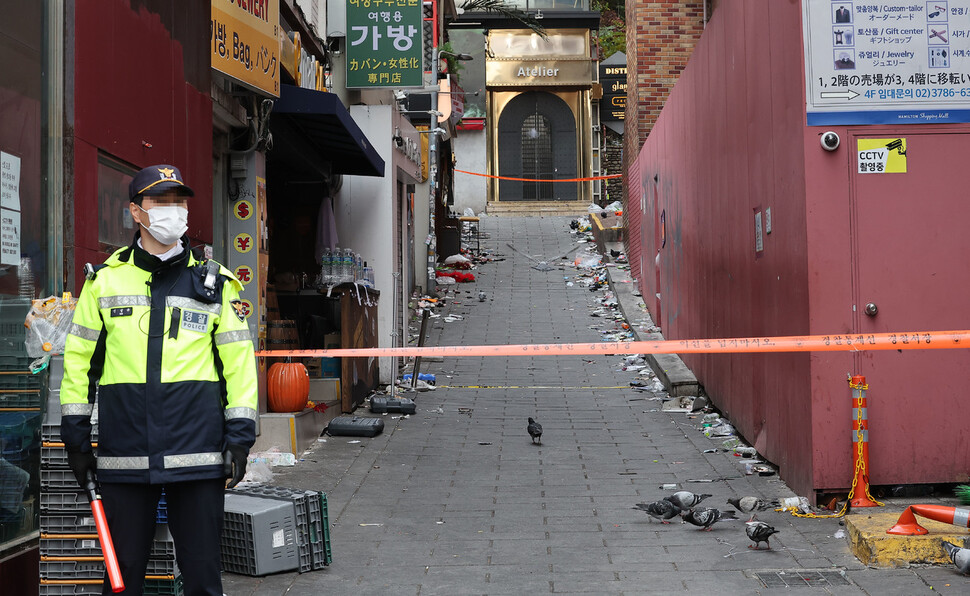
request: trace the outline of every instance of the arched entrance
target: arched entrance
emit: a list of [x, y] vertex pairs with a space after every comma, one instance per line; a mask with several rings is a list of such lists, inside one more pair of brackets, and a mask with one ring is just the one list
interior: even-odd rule
[[541, 91], [528, 91], [520, 94], [510, 101], [500, 115], [498, 125], [498, 175], [505, 177], [545, 180], [545, 182], [528, 182], [512, 180], [499, 180], [499, 201], [577, 201], [578, 183], [553, 183], [548, 180], [577, 178], [577, 139], [575, 117], [565, 101], [553, 94]]

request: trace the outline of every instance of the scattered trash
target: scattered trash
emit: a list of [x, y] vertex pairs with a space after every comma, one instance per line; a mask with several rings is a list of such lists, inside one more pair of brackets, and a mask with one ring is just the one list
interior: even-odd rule
[[691, 407], [692, 398], [684, 396], [686, 397], [673, 398], [664, 402], [661, 408], [662, 411], [671, 412], [689, 412]]
[[846, 533], [844, 529], [842, 528], [841, 528], [837, 530], [833, 536], [834, 538], [841, 539], [846, 537]]
[[448, 266], [452, 266], [453, 267], [457, 265], [468, 266], [469, 268], [472, 264], [472, 261], [466, 257], [457, 253], [456, 255], [452, 255], [446, 258], [443, 263]]
[[[430, 384], [434, 384], [436, 382], [436, 378], [434, 374], [426, 373], [418, 373], [418, 380], [426, 382]], [[407, 373], [402, 376], [402, 380], [406, 383], [410, 383], [412, 378], [412, 373]]]
[[257, 484], [262, 484], [271, 482], [273, 478], [273, 473], [269, 465], [265, 461], [257, 462], [250, 461], [247, 466], [245, 475], [240, 484], [248, 483]]
[[248, 455], [248, 462], [255, 464], [265, 464], [269, 466], [293, 466], [297, 463], [294, 454], [282, 451], [279, 447], [271, 447], [268, 451], [262, 452], [253, 452]]
[[675, 483], [665, 483], [667, 484], [662, 484], [659, 488], [662, 490], [676, 490], [679, 486]]

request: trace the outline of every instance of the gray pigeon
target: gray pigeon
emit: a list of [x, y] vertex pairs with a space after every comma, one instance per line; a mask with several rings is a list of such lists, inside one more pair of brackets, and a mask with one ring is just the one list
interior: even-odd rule
[[668, 520], [680, 514], [682, 510], [674, 503], [666, 500], [660, 500], [652, 503], [637, 503], [634, 508], [645, 512], [654, 518], [659, 520], [664, 524], [670, 524]]
[[966, 575], [970, 575], [970, 549], [966, 548], [962, 548], [949, 542], [941, 540], [942, 545], [956, 567], [958, 571]]
[[542, 426], [532, 418], [530, 416], [528, 419], [528, 426], [527, 428], [528, 432], [532, 438], [533, 443], [537, 443], [541, 445]]
[[714, 524], [721, 519], [732, 519], [736, 520], [737, 518], [733, 511], [723, 512], [715, 508], [706, 508], [699, 510], [690, 509], [682, 513], [682, 518], [687, 522], [700, 527], [706, 531], [711, 531]]
[[771, 508], [779, 507], [780, 503], [776, 500], [770, 501], [751, 496], [736, 498], [728, 498], [726, 503], [731, 505], [740, 512], [752, 514], [749, 521], [753, 521], [754, 517], [754, 512], [759, 511], [765, 511]]
[[750, 545], [747, 547], [756, 550], [760, 550], [760, 542], [764, 541], [768, 547], [766, 549], [771, 549], [769, 540], [770, 536], [779, 532], [775, 528], [764, 522], [760, 521], [750, 521], [746, 523], [745, 532], [749, 539], [755, 542], [754, 546]]
[[671, 495], [664, 497], [664, 499], [673, 503], [683, 510], [691, 509], [700, 503], [705, 499], [713, 495], [707, 494], [703, 494], [697, 495], [689, 491], [678, 491]]

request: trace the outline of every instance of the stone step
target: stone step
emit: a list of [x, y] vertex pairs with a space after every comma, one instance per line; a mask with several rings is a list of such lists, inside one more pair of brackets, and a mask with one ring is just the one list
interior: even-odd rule
[[586, 215], [588, 203], [581, 201], [495, 201], [487, 203], [486, 212], [489, 216], [506, 216], [506, 217], [543, 215], [574, 216]]

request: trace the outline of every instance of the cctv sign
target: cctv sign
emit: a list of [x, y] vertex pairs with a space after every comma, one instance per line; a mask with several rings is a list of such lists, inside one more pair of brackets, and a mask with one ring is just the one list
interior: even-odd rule
[[858, 174], [906, 173], [906, 138], [883, 138], [879, 139], [858, 139]]

